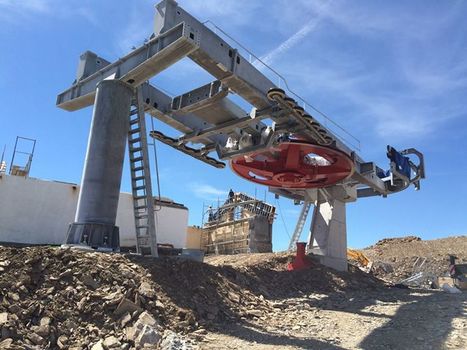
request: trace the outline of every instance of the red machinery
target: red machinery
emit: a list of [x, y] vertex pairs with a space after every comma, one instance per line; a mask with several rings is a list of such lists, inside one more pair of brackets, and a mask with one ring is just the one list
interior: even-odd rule
[[306, 254], [305, 252], [306, 248], [306, 243], [304, 242], [297, 242], [296, 244], [297, 248], [296, 252], [296, 256], [292, 262], [288, 264], [287, 268], [289, 271], [294, 270], [300, 270], [308, 268], [312, 266], [312, 263], [310, 259]]
[[298, 140], [291, 140], [282, 143], [272, 148], [247, 155], [243, 155], [233, 159], [231, 162], [231, 166], [234, 172], [246, 179], [254, 182], [272, 187], [297, 188], [320, 188], [330, 186], [352, 175], [354, 168], [353, 162], [345, 153], [329, 147], [317, 145]]

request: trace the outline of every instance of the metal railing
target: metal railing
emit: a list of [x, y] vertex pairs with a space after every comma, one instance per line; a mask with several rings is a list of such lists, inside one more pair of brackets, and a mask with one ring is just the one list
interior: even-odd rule
[[361, 150], [361, 141], [339, 124], [330, 118], [328, 115], [321, 111], [291, 89], [285, 77], [266, 63], [238, 41], [210, 20], [203, 22], [203, 24], [212, 26], [214, 33], [218, 35], [221, 33], [227, 41], [231, 41], [237, 45], [248, 54], [248, 58], [250, 63], [260, 70], [262, 70], [257, 66], [260, 65], [268, 70], [276, 76], [278, 80], [278, 87], [283, 89], [283, 87], [301, 103], [304, 109], [310, 108], [321, 116], [324, 126], [333, 132], [340, 141], [350, 148], [359, 151]]

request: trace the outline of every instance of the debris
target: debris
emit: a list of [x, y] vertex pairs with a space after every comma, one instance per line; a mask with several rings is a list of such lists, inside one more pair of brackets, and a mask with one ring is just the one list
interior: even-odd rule
[[7, 338], [3, 340], [0, 343], [0, 349], [8, 349], [13, 343], [13, 339], [9, 338]]
[[164, 333], [164, 336], [161, 342], [160, 347], [161, 350], [188, 350], [193, 349], [192, 345], [190, 344], [178, 334], [172, 331], [169, 330]]
[[100, 339], [98, 342], [94, 344], [91, 348], [91, 350], [104, 350], [103, 343], [102, 339], [101, 341]]
[[51, 321], [50, 317], [42, 317], [40, 321], [40, 326], [46, 326], [50, 325]]
[[103, 342], [103, 346], [107, 349], [119, 348], [121, 345], [120, 341], [114, 336], [110, 336], [106, 338], [105, 339]]
[[57, 347], [58, 345], [59, 349], [63, 349], [65, 348], [67, 343], [68, 343], [68, 337], [67, 337], [63, 335], [61, 335], [57, 340]]
[[135, 311], [140, 311], [141, 309], [140, 307], [131, 301], [125, 298], [123, 298], [118, 305], [114, 313], [116, 317], [124, 314], [127, 313], [132, 313]]
[[138, 290], [139, 294], [146, 297], [151, 298], [155, 297], [155, 292], [151, 286], [148, 282], [143, 281], [140, 285]]
[[449, 285], [449, 284], [446, 283], [442, 285], [441, 288], [443, 290], [446, 292], [453, 294], [463, 293], [459, 290], [459, 289], [454, 286]]
[[4, 312], [0, 313], [0, 326], [8, 322], [8, 314], [7, 312]]
[[[287, 272], [287, 265], [293, 255], [286, 253], [244, 254], [229, 256], [213, 256], [205, 258], [208, 263], [165, 258], [155, 260], [131, 255], [96, 253], [47, 247], [9, 248], [0, 246], [0, 261], [9, 260], [8, 271], [0, 274], [0, 320], [1, 340], [12, 339], [12, 348], [89, 349], [99, 350], [103, 348], [125, 349], [143, 347], [156, 348], [159, 343], [178, 344], [183, 340], [189, 349], [191, 339], [204, 342], [214, 329], [227, 329], [236, 323], [263, 324], [266, 333], [270, 327], [281, 324], [284, 332], [300, 325], [298, 332], [317, 332], [319, 328], [310, 329], [308, 324], [314, 322], [320, 325], [328, 320], [323, 310], [345, 310], [347, 304], [356, 307], [361, 303], [377, 305], [376, 299], [379, 293], [408, 293], [409, 291], [389, 289], [375, 277], [351, 266], [348, 272], [336, 272], [316, 263], [312, 268], [293, 273]], [[98, 284], [96, 289], [84, 285], [84, 275], [90, 275]], [[11, 300], [9, 292], [19, 294], [19, 301]], [[301, 312], [309, 312], [309, 318], [301, 319]], [[423, 266], [430, 266], [429, 258]], [[295, 318], [287, 319], [288, 313]]]
[[467, 237], [463, 236], [424, 241], [415, 236], [397, 238], [388, 238], [380, 240], [374, 245], [364, 249], [362, 251], [373, 263], [371, 273], [375, 276], [391, 283], [402, 283], [403, 280], [408, 279], [408, 285], [418, 287], [427, 288], [431, 288], [436, 285], [438, 276], [443, 277], [449, 275], [449, 256], [453, 254], [459, 257], [459, 261], [467, 261]]
[[98, 288], [99, 285], [98, 282], [93, 279], [90, 275], [86, 274], [82, 276], [82, 280], [83, 284], [84, 284], [88, 287], [94, 290]]
[[131, 321], [132, 317], [129, 312], [128, 314], [128, 312], [122, 316], [120, 320], [120, 323], [122, 327], [124, 327]]
[[138, 345], [142, 347], [146, 344], [152, 345], [157, 344], [161, 337], [157, 328], [158, 324], [154, 317], [150, 315], [146, 310], [138, 317], [138, 319], [132, 327], [127, 327], [126, 334], [127, 338], [133, 341]]
[[45, 339], [37, 334], [35, 333], [29, 333], [27, 336], [28, 339], [32, 341], [35, 345], [41, 345], [45, 344]]
[[156, 329], [148, 325], [145, 325], [141, 331], [139, 331], [137, 336], [135, 340], [135, 343], [139, 346], [144, 347], [148, 345], [156, 345], [159, 341], [161, 337], [160, 336]]

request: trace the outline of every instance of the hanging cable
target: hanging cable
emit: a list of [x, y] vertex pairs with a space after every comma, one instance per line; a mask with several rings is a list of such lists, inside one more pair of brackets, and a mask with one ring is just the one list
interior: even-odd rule
[[290, 235], [284, 219], [280, 204], [278, 199], [276, 197], [275, 201], [277, 206], [279, 210], [279, 214], [281, 218], [284, 228], [285, 231], [289, 238], [290, 239], [291, 239], [291, 235]]
[[[158, 201], [159, 205], [157, 209], [156, 205], [154, 211], [160, 211], [162, 207], [161, 202], [160, 180], [159, 176], [158, 163], [156, 144], [156, 140], [154, 138], [153, 141], [151, 145], [153, 146], [154, 160], [156, 175], [157, 186], [158, 194]], [[153, 131], [155, 130], [153, 117], [151, 116], [151, 118], [150, 116], [152, 132]]]

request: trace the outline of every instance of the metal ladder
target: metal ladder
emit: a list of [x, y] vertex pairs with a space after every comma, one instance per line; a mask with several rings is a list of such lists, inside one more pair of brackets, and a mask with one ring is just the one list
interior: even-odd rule
[[143, 105], [141, 88], [139, 87], [136, 92], [135, 107], [130, 114], [128, 138], [129, 157], [130, 163], [133, 203], [136, 234], [136, 246], [138, 254], [147, 255], [149, 250], [151, 256], [158, 257], [154, 212], [154, 200], [152, 194], [152, 190], [149, 163], [149, 156], [147, 140], [144, 105]]
[[288, 249], [290, 251], [294, 250], [296, 248], [296, 244], [299, 239], [304, 227], [311, 206], [311, 202], [305, 201], [301, 210], [298, 221], [290, 241]]

